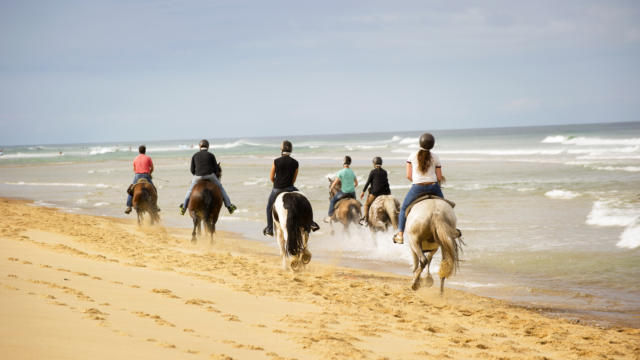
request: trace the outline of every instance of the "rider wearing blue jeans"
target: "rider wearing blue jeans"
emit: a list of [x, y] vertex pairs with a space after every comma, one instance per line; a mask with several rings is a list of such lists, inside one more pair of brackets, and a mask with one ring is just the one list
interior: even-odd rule
[[218, 178], [215, 174], [219, 172], [219, 166], [214, 155], [208, 151], [209, 143], [207, 140], [201, 140], [199, 145], [200, 151], [194, 154], [191, 161], [191, 172], [194, 176], [188, 190], [183, 204], [180, 204], [180, 214], [184, 215], [187, 209], [192, 189], [199, 180], [203, 179], [211, 181], [218, 186], [221, 191], [223, 201], [229, 212], [231, 214], [238, 208], [231, 203], [229, 198]]
[[341, 183], [341, 187], [330, 200], [328, 215], [324, 222], [330, 222], [330, 217], [333, 215], [335, 206], [338, 201], [346, 197], [356, 198], [355, 187], [357, 187], [358, 183], [356, 176], [352, 169], [350, 169], [351, 160], [351, 156], [344, 156], [343, 169], [336, 174], [336, 178], [331, 185], [329, 189], [333, 189], [339, 180]]
[[406, 177], [413, 183], [403, 202], [399, 215], [398, 227], [399, 232], [394, 235], [393, 241], [399, 244], [403, 244], [403, 235], [406, 223], [406, 210], [413, 201], [423, 195], [433, 195], [444, 198], [443, 194], [439, 185], [442, 181], [441, 163], [439, 157], [431, 151], [435, 143], [433, 135], [426, 133], [420, 137], [419, 141], [420, 149], [416, 152], [412, 153], [407, 161], [406, 168]]
[[[146, 155], [146, 145], [140, 145], [138, 151], [139, 149], [139, 155], [134, 159], [133, 164], [134, 175], [133, 184], [135, 185], [139, 179], [143, 178], [153, 185], [151, 174], [154, 170], [154, 166], [152, 161], [150, 157]], [[125, 214], [129, 214], [132, 210], [132, 204], [133, 196], [130, 194], [128, 194], [126, 205]]]

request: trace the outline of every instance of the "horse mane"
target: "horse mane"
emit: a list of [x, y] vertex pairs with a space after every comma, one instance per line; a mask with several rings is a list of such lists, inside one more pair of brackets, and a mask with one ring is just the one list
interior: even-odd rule
[[311, 205], [306, 197], [299, 193], [291, 192], [282, 195], [283, 206], [287, 211], [287, 217], [286, 224], [288, 237], [287, 244], [287, 251], [289, 255], [296, 256], [304, 249], [304, 241], [300, 229], [302, 228], [306, 232], [310, 232], [313, 219], [313, 211]]

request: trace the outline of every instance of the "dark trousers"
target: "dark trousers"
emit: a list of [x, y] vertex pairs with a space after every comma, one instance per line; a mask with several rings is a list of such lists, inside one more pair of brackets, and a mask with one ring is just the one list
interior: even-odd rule
[[267, 228], [273, 230], [273, 225], [272, 208], [277, 196], [281, 193], [285, 192], [289, 192], [298, 191], [298, 190], [295, 186], [291, 186], [286, 188], [273, 188], [271, 193], [269, 197], [266, 209], [267, 223]]

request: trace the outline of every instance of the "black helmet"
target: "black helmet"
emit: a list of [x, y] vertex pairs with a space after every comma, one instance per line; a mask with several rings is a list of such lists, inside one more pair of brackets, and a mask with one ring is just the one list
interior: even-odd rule
[[351, 157], [349, 156], [345, 156], [344, 159], [343, 164], [346, 165], [350, 165], [352, 161]]
[[281, 145], [281, 151], [284, 152], [292, 152], [292, 144], [290, 141], [286, 140], [284, 140]]
[[381, 157], [377, 156], [373, 158], [372, 161], [374, 165], [382, 165], [383, 162]]
[[419, 144], [422, 149], [429, 150], [433, 148], [435, 141], [435, 140], [432, 134], [429, 133], [425, 133], [421, 135], [419, 140]]
[[209, 147], [209, 142], [205, 139], [204, 139], [199, 142], [199, 146], [201, 149], [204, 148], [208, 149]]

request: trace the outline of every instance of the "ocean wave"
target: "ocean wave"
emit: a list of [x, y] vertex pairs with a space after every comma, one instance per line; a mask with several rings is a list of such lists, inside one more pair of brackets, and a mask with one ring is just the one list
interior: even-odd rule
[[572, 199], [577, 197], [581, 195], [580, 194], [572, 191], [555, 189], [550, 191], [549, 191], [544, 194], [546, 196], [553, 199]]
[[640, 246], [640, 222], [636, 221], [627, 227], [620, 236], [620, 239], [616, 246], [622, 248], [634, 249]]
[[598, 166], [594, 167], [596, 170], [613, 171], [638, 172], [640, 172], [640, 167], [638, 166], [603, 166], [597, 167]]
[[61, 183], [53, 182], [55, 183], [32, 182], [28, 182], [21, 181], [17, 182], [5, 182], [4, 185], [25, 186], [39, 186], [62, 187], [86, 187], [105, 188], [113, 187], [112, 186], [100, 183], [96, 184], [76, 183]]
[[57, 152], [54, 153], [53, 152], [49, 153], [14, 153], [6, 154], [6, 153], [1, 156], [0, 155], [0, 160], [5, 159], [19, 159], [40, 158], [52, 158], [57, 157], [64, 156], [64, 152], [61, 156], [61, 154]]
[[439, 150], [435, 152], [438, 154], [465, 155], [479, 155], [502, 156], [512, 156], [535, 155], [559, 155], [565, 153], [567, 150], [559, 148], [557, 149], [503, 149], [483, 150], [479, 149], [463, 150]]
[[119, 151], [119, 148], [112, 146], [110, 147], [94, 147], [90, 148], [89, 155], [101, 155], [114, 152]]
[[608, 226], [616, 226], [625, 227], [633, 224], [640, 215], [640, 209], [634, 208], [628, 204], [624, 204], [614, 200], [599, 200], [594, 202], [591, 212], [587, 216], [586, 224], [590, 225], [607, 227]]
[[594, 145], [603, 145], [607, 146], [616, 145], [640, 145], [640, 138], [622, 138], [618, 139], [612, 138], [586, 137], [580, 137], [560, 135], [548, 136], [540, 142], [545, 143], [551, 143], [567, 145], [587, 146]]
[[227, 143], [219, 144], [212, 144], [210, 147], [214, 149], [229, 149], [238, 147], [243, 146], [265, 146], [265, 145], [258, 143], [251, 142], [247, 140], [242, 139], [236, 141]]
[[94, 204], [94, 207], [103, 207], [109, 205], [109, 203], [107, 202], [98, 202]]
[[416, 144], [416, 147], [420, 139], [417, 137], [407, 137], [399, 140], [398, 143], [403, 145], [410, 144]]

